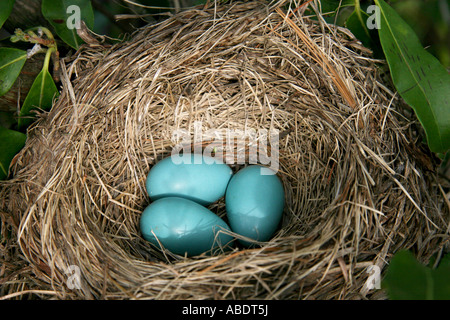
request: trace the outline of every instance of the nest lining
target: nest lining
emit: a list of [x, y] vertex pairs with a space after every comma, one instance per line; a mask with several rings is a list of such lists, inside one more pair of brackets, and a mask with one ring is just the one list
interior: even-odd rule
[[[62, 92], [49, 114], [43, 114], [30, 130], [27, 143], [13, 167], [14, 178], [0, 184], [2, 228], [11, 233], [9, 248], [2, 247], [2, 259], [5, 265], [2, 296], [11, 297], [33, 294], [43, 298], [80, 299], [256, 299], [354, 299], [383, 297], [383, 292], [366, 289], [367, 267], [377, 265], [383, 270], [392, 254], [402, 248], [414, 248], [421, 259], [426, 260], [449, 245], [449, 209], [444, 202], [433, 172], [429, 172], [418, 159], [424, 152], [416, 145], [415, 122], [402, 115], [396, 107], [400, 101], [382, 82], [369, 51], [360, 45], [347, 30], [309, 19], [298, 12], [289, 16], [325, 56], [355, 101], [354, 107], [350, 105], [324, 66], [318, 62], [298, 34], [271, 5], [263, 2], [245, 2], [184, 11], [158, 24], [138, 30], [131, 40], [109, 48], [85, 47], [62, 66]], [[179, 142], [174, 134], [178, 129], [193, 133], [195, 122], [201, 122], [203, 130], [275, 130], [279, 132], [279, 172], [286, 194], [286, 207], [280, 229], [272, 240], [255, 249], [240, 248], [214, 256], [182, 257], [154, 249], [142, 237], [138, 228], [140, 214], [149, 202], [145, 189], [145, 179], [152, 165], [169, 154]], [[67, 269], [73, 265], [80, 269], [81, 289], [69, 289]], [[226, 219], [223, 200], [208, 208]], [[237, 171], [243, 165], [231, 165]], [[205, 135], [203, 143], [210, 142]]]

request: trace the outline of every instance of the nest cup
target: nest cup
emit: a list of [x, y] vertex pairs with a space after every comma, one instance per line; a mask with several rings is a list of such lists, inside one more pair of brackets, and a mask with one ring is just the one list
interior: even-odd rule
[[[367, 285], [369, 266], [378, 266], [383, 274], [393, 253], [400, 249], [413, 249], [422, 262], [448, 249], [449, 231], [449, 208], [433, 168], [432, 157], [421, 147], [417, 121], [403, 114], [398, 98], [381, 80], [369, 50], [363, 47], [348, 30], [307, 18], [301, 10], [293, 11], [289, 3], [278, 9], [278, 3], [252, 2], [226, 4], [212, 4], [179, 13], [160, 23], [137, 30], [131, 40], [109, 47], [98, 45], [87, 46], [61, 64], [62, 93], [50, 112], [43, 114], [30, 129], [27, 144], [15, 160], [12, 179], [0, 184], [2, 233], [2, 255], [3, 275], [1, 293], [3, 297], [78, 299], [337, 299], [385, 298], [384, 292]], [[286, 203], [280, 228], [271, 240], [253, 248], [237, 247], [230, 251], [187, 258], [156, 249], [142, 238], [139, 228], [140, 215], [149, 202], [145, 187], [145, 179], [151, 167], [182, 143], [197, 151], [225, 139], [227, 132], [277, 132], [278, 148], [267, 139], [267, 155], [277, 154], [277, 174], [285, 187]], [[251, 144], [243, 136], [234, 138], [231, 150], [240, 151], [238, 141], [243, 141], [245, 161], [229, 163], [235, 171], [248, 164]], [[226, 219], [223, 200], [208, 207]], [[260, 144], [265, 140], [257, 135]]]

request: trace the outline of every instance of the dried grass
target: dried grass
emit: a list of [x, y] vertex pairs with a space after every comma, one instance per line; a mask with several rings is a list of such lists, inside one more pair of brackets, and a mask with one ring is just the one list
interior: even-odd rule
[[[449, 211], [428, 154], [418, 146], [417, 123], [402, 115], [399, 99], [382, 82], [369, 51], [354, 39], [348, 30], [313, 21], [299, 12], [275, 9], [281, 3], [247, 2], [193, 9], [178, 14], [161, 23], [138, 30], [131, 40], [108, 48], [97, 46], [84, 48], [62, 64], [62, 93], [49, 114], [44, 114], [30, 130], [26, 146], [16, 159], [12, 179], [0, 183], [2, 236], [1, 259], [1, 293], [2, 298], [115, 299], [373, 299], [385, 297], [382, 291], [366, 289], [367, 267], [374, 264], [384, 270], [393, 253], [402, 248], [413, 248], [422, 262], [449, 246]], [[286, 206], [281, 229], [272, 240], [255, 249], [240, 248], [214, 256], [180, 257], [154, 249], [141, 237], [138, 225], [140, 214], [149, 202], [144, 184], [149, 168], [174, 148], [173, 132], [178, 129], [192, 130], [195, 121], [202, 121], [203, 129], [277, 129], [280, 133], [279, 175], [286, 189]], [[72, 265], [80, 267], [82, 289], [69, 289], [67, 269]], [[226, 211], [222, 200], [210, 208], [222, 217]]]

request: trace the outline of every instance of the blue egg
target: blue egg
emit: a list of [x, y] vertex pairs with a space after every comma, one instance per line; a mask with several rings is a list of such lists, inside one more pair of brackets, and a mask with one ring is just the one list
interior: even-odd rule
[[[232, 231], [236, 233], [257, 241], [265, 241], [269, 240], [276, 230], [281, 219], [284, 207], [285, 196], [282, 183], [273, 170], [257, 165], [252, 165], [240, 170], [230, 179], [225, 198], [228, 221]], [[242, 244], [249, 246], [250, 242], [239, 240]]]
[[165, 197], [173, 196], [186, 198], [204, 205], [209, 205], [224, 196], [229, 181], [233, 173], [230, 167], [221, 161], [212, 157], [206, 156], [199, 154], [184, 154], [165, 158], [154, 165], [147, 176], [146, 185], [147, 192], [152, 200], [156, 200]]
[[208, 252], [213, 253], [221, 248], [226, 249], [233, 243], [233, 237], [223, 232], [231, 229], [221, 218], [205, 207], [197, 203], [187, 199], [178, 197], [166, 197], [152, 202], [143, 212], [140, 221], [140, 227], [143, 238], [160, 248], [159, 241], [163, 247], [176, 254], [182, 255], [193, 256]]

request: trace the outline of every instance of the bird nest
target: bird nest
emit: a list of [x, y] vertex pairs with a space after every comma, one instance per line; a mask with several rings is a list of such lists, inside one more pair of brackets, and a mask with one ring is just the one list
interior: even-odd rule
[[[306, 17], [302, 12], [262, 2], [243, 2], [192, 9], [179, 13], [160, 23], [137, 30], [130, 40], [108, 47], [97, 45], [86, 46], [61, 64], [62, 93], [49, 113], [43, 113], [30, 129], [26, 146], [15, 159], [10, 180], [1, 182], [2, 263], [1, 296], [6, 297], [81, 299], [337, 299], [385, 298], [384, 292], [367, 282], [373, 265], [384, 273], [391, 257], [398, 249], [413, 249], [422, 262], [446, 247], [449, 239], [449, 211], [426, 148], [420, 148], [420, 125], [403, 111], [400, 100], [380, 79], [380, 72], [370, 54], [348, 30]], [[252, 161], [276, 168], [285, 190], [285, 208], [279, 229], [271, 240], [252, 248], [237, 247], [221, 254], [184, 257], [151, 246], [140, 234], [139, 221], [142, 211], [150, 202], [145, 189], [145, 178], [155, 163], [186, 142], [193, 151], [200, 152], [213, 144], [215, 153], [220, 147], [237, 156], [229, 164], [235, 172]], [[208, 208], [226, 220], [224, 200], [219, 200]], [[261, 146], [256, 157], [250, 158], [253, 142]], [[236, 134], [227, 143], [229, 133]]]

